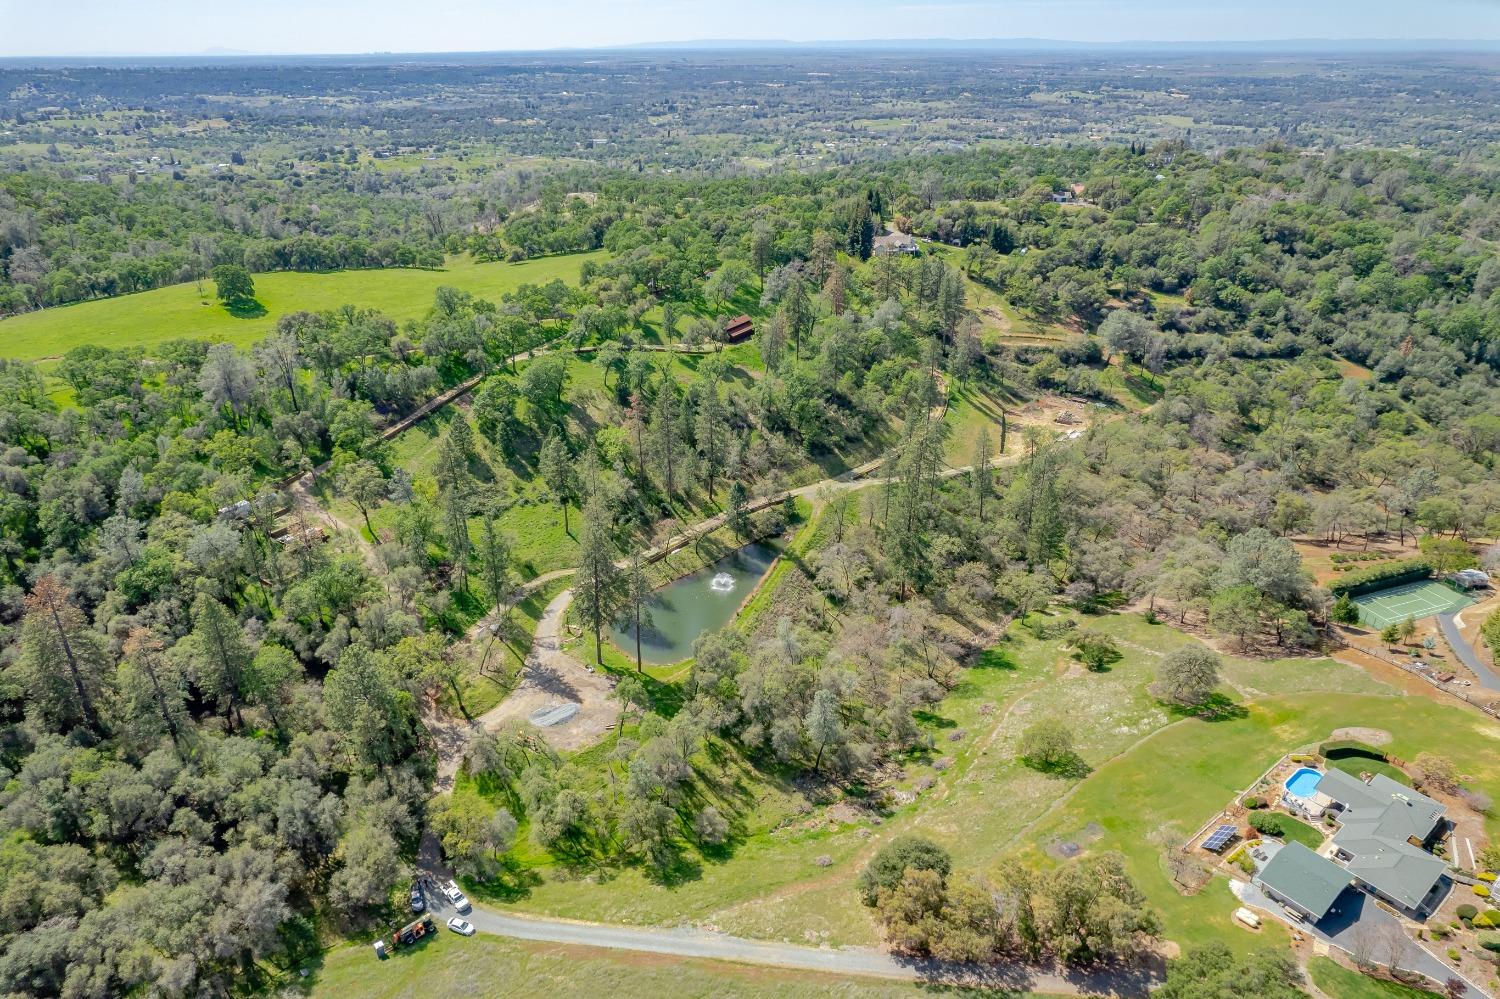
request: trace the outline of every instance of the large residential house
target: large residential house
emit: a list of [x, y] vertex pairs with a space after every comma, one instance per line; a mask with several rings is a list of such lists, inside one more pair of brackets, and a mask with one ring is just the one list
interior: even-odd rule
[[877, 255], [910, 255], [918, 253], [918, 245], [912, 236], [897, 229], [891, 229], [873, 239], [873, 253]]
[[1280, 849], [1255, 879], [1268, 895], [1314, 924], [1330, 910], [1345, 887], [1352, 886], [1373, 895], [1409, 917], [1421, 920], [1433, 911], [1450, 888], [1446, 862], [1430, 853], [1430, 848], [1447, 830], [1444, 805], [1380, 773], [1367, 782], [1330, 767], [1321, 777], [1307, 803], [1336, 817], [1339, 827], [1320, 854], [1293, 842]]

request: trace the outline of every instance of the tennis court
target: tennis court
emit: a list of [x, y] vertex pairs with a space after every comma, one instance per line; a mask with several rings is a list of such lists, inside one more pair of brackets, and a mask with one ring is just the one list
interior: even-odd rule
[[1359, 607], [1362, 624], [1379, 629], [1399, 623], [1409, 617], [1417, 619], [1460, 609], [1473, 603], [1470, 598], [1439, 582], [1429, 580], [1410, 583], [1351, 598]]

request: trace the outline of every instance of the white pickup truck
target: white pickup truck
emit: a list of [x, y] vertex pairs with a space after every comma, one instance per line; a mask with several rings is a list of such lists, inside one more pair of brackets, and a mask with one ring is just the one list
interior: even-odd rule
[[441, 890], [445, 898], [461, 913], [466, 913], [471, 910], [471, 906], [467, 898], [454, 881], [450, 880], [443, 885]]

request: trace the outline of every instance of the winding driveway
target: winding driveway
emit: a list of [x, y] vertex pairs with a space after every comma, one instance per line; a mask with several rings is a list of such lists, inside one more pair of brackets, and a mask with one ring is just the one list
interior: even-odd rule
[[[973, 964], [909, 958], [870, 948], [822, 948], [738, 937], [689, 928], [657, 929], [518, 916], [476, 906], [464, 917], [481, 932], [520, 939], [723, 961], [825, 973], [1060, 995], [1103, 995], [1142, 998], [1165, 979], [1162, 959], [1153, 958], [1139, 964], [1108, 965], [1081, 969], [1013, 963]], [[434, 907], [447, 919], [447, 905], [436, 898]]]
[[1491, 691], [1500, 691], [1500, 676], [1490, 667], [1484, 663], [1476, 651], [1462, 635], [1460, 612], [1438, 615], [1439, 626], [1443, 635], [1459, 660], [1473, 672], [1481, 686]]

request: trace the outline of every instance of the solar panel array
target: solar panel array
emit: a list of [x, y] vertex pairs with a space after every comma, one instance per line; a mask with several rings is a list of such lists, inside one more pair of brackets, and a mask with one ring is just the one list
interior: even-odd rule
[[1220, 826], [1207, 838], [1203, 844], [1204, 849], [1216, 852], [1221, 850], [1237, 835], [1237, 826], [1225, 824]]

